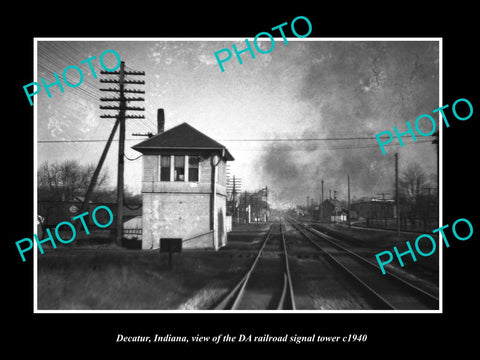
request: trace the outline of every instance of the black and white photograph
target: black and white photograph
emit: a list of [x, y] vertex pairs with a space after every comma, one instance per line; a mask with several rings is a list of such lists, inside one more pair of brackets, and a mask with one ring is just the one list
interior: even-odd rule
[[[44, 87], [37, 96], [37, 213], [42, 251], [37, 254], [37, 310], [240, 310], [244, 311], [439, 310], [438, 232], [422, 242], [415, 239], [439, 227], [439, 145], [438, 116], [415, 119], [440, 107], [441, 39], [284, 39], [268, 38], [260, 40], [89, 40], [42, 39], [37, 41], [38, 75]], [[396, 140], [375, 136], [396, 126], [402, 134]], [[214, 54], [220, 50], [235, 57], [222, 64]], [[392, 248], [407, 252], [406, 240], [417, 248], [399, 257]], [[55, 69], [68, 69], [55, 85]], [[409, 132], [405, 119], [414, 126]], [[70, 224], [56, 225], [74, 218]]]
[[16, 39], [19, 57], [18, 72], [7, 70], [18, 114], [8, 121], [5, 135], [12, 140], [5, 170], [11, 172], [6, 246], [10, 268], [12, 312], [19, 315], [14, 334], [30, 329], [37, 334], [33, 341], [60, 347], [82, 342], [92, 347], [160, 353], [165, 350], [238, 349], [249, 346], [312, 351], [329, 349], [378, 350], [380, 344], [390, 347], [470, 344], [475, 331], [461, 327], [475, 307], [474, 290], [477, 218], [475, 126], [478, 115], [478, 95], [472, 89], [478, 71], [471, 67], [474, 60], [469, 21], [455, 31], [446, 23], [422, 27], [420, 13], [405, 18], [405, 10], [376, 17], [372, 14], [332, 23], [315, 11], [287, 11], [263, 16], [254, 12], [241, 18], [203, 15], [191, 22], [179, 17], [132, 24], [118, 32], [102, 15], [88, 32], [77, 26], [54, 30], [47, 24]]

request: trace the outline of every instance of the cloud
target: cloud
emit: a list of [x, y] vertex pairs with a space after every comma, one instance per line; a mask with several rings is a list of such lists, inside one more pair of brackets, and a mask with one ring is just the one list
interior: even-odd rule
[[[302, 82], [297, 91], [292, 91], [292, 97], [305, 104], [298, 116], [304, 120], [298, 124], [305, 138], [360, 137], [373, 137], [378, 132], [390, 129], [395, 125], [402, 127], [407, 119], [414, 119], [422, 113], [429, 113], [438, 106], [438, 53], [430, 42], [319, 42], [310, 44], [309, 52], [304, 55], [311, 58], [309, 66], [303, 69]], [[296, 201], [303, 204], [306, 195], [318, 194], [319, 184], [323, 178], [333, 188], [340, 190], [340, 197], [345, 199], [346, 176], [350, 174], [352, 182], [352, 194], [363, 196], [390, 189], [393, 181], [392, 151], [388, 156], [382, 156], [375, 141], [365, 140], [354, 141], [306, 142], [292, 143], [290, 153], [267, 146], [258, 163], [258, 168], [265, 182], [272, 183], [272, 188], [277, 189], [276, 195], [282, 200]], [[405, 152], [416, 153], [413, 157], [423, 161], [413, 144]], [[285, 136], [294, 138], [299, 136], [285, 134]]]
[[198, 60], [202, 63], [206, 65], [216, 65], [217, 63], [216, 57], [213, 54], [209, 55], [205, 54], [201, 54], [198, 56]]

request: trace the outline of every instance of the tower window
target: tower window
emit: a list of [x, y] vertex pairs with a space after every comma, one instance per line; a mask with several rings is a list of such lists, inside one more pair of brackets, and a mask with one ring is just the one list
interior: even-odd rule
[[185, 156], [174, 156], [174, 181], [185, 181]]
[[160, 177], [160, 181], [170, 181], [170, 163], [171, 163], [169, 155], [161, 155]]
[[192, 182], [198, 182], [199, 180], [199, 166], [200, 158], [197, 156], [190, 156], [189, 159], [189, 170], [188, 172], [189, 178], [188, 180]]

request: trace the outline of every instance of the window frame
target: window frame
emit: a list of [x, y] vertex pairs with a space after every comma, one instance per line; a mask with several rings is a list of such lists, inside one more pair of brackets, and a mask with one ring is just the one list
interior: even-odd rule
[[[172, 181], [171, 166], [172, 168], [172, 160], [170, 155], [159, 155], [158, 160], [158, 181], [163, 182], [168, 182]], [[168, 180], [162, 180], [162, 173], [163, 175], [162, 169], [164, 168], [162, 165], [162, 157], [164, 158], [168, 158], [169, 163], [168, 170]]]
[[[184, 182], [186, 181], [185, 166], [185, 155], [174, 155], [173, 158], [173, 166], [174, 172], [173, 181], [176, 182]], [[177, 158], [179, 159], [183, 159], [183, 166], [180, 166], [181, 167], [177, 167], [176, 162]], [[177, 168], [182, 170], [182, 167], [183, 167], [183, 174], [179, 175], [177, 177], [177, 172], [176, 174]], [[181, 176], [183, 175], [183, 179], [179, 179], [180, 176]]]
[[[158, 164], [157, 166], [158, 170], [157, 181], [162, 182], [186, 182], [199, 183], [200, 179], [201, 167], [200, 165], [201, 161], [201, 157], [198, 155], [158, 155]], [[175, 180], [175, 158], [183, 157], [183, 180]], [[197, 180], [190, 180], [190, 158], [198, 158], [198, 163], [196, 168], [197, 170]], [[169, 158], [169, 173], [168, 180], [162, 180], [162, 174], [165, 173], [161, 170], [166, 168], [162, 167], [162, 157]]]
[[[201, 157], [197, 155], [193, 155], [195, 156], [187, 156], [187, 160], [188, 166], [187, 165], [188, 171], [188, 181], [198, 183], [200, 179], [200, 167]], [[191, 158], [195, 158], [198, 159], [197, 166], [196, 165], [197, 173], [197, 178], [196, 180], [192, 180], [190, 176], [191, 173], [190, 168], [190, 160]], [[195, 169], [194, 167], [193, 169]]]

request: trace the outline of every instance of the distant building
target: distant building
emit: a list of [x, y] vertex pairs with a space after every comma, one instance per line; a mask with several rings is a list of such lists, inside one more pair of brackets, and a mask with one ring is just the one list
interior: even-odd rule
[[325, 199], [319, 208], [319, 216], [322, 221], [329, 222], [333, 222], [346, 221], [348, 212], [339, 200], [335, 199]]
[[367, 219], [377, 219], [394, 218], [396, 217], [395, 210], [395, 201], [390, 199], [382, 200], [384, 199], [376, 199], [374, 198], [368, 201], [359, 202], [351, 204], [351, 209], [355, 212], [356, 216], [353, 218], [360, 219], [360, 218]]
[[142, 225], [142, 249], [158, 249], [160, 238], [183, 238], [183, 248], [211, 248], [216, 250], [226, 245], [227, 240], [226, 199], [226, 162], [235, 160], [225, 147], [186, 123], [181, 124], [163, 133], [163, 112], [159, 113], [159, 133], [132, 147], [143, 154], [143, 169], [142, 190], [143, 202]]

